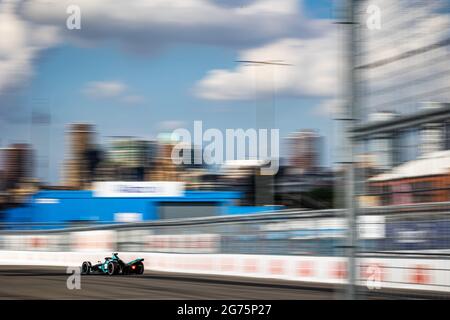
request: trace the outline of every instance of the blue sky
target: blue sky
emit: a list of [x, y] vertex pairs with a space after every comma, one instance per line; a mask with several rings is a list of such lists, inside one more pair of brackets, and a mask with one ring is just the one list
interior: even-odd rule
[[[8, 103], [16, 109], [3, 113], [4, 118], [1, 141], [1, 147], [13, 142], [31, 142], [37, 150], [38, 166], [38, 177], [52, 183], [58, 183], [67, 146], [64, 134], [67, 123], [88, 122], [96, 125], [99, 143], [106, 144], [107, 136], [124, 135], [153, 138], [161, 131], [170, 131], [180, 126], [190, 129], [194, 120], [202, 120], [205, 128], [256, 128], [256, 111], [274, 105], [274, 126], [279, 129], [282, 138], [292, 131], [303, 128], [315, 128], [326, 137], [323, 164], [331, 165], [332, 148], [331, 144], [332, 126], [331, 116], [318, 111], [324, 100], [323, 94], [304, 94], [304, 88], [299, 89], [302, 93], [298, 94], [288, 85], [274, 93], [267, 89], [256, 98], [231, 99], [227, 98], [205, 98], [198, 94], [199, 83], [210, 76], [210, 70], [224, 70], [235, 77], [250, 72], [254, 80], [248, 87], [257, 91], [276, 80], [266, 79], [268, 74], [253, 67], [253, 71], [245, 69], [235, 61], [242, 57], [279, 40], [275, 37], [259, 43], [252, 44], [224, 45], [213, 43], [197, 43], [193, 41], [174, 41], [149, 53], [137, 53], [123, 48], [119, 40], [111, 39], [88, 45], [81, 45], [76, 41], [66, 41], [44, 48], [33, 60], [33, 71], [28, 81], [7, 95], [3, 95], [3, 104]], [[332, 0], [310, 0], [304, 2], [305, 23], [315, 22], [332, 18]], [[104, 96], [88, 90], [89, 85], [100, 82], [121, 84], [116, 93]], [[30, 115], [32, 111], [51, 115], [50, 126], [30, 126]]]

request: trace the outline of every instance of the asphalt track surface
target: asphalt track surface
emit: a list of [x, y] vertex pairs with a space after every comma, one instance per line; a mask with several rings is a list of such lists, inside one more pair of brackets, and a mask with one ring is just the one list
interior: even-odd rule
[[[143, 275], [116, 276], [98, 275], [81, 275], [81, 290], [68, 290], [67, 285], [68, 275], [65, 268], [57, 267], [48, 267], [0, 266], [0, 299], [153, 299], [202, 299], [232, 299], [236, 300], [247, 299], [275, 300], [280, 299], [343, 299], [343, 287], [334, 287], [288, 281], [216, 276], [192, 275], [173, 273], [161, 273], [147, 272]], [[368, 298], [403, 298], [405, 293], [393, 294], [384, 294]]]

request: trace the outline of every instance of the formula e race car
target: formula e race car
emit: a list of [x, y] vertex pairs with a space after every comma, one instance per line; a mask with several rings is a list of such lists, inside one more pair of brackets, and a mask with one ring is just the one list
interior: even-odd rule
[[111, 257], [105, 257], [104, 262], [98, 261], [98, 264], [93, 265], [88, 261], [83, 262], [81, 270], [82, 274], [88, 274], [92, 273], [101, 274], [107, 274], [111, 276], [121, 274], [125, 275], [132, 274], [136, 274], [140, 275], [144, 273], [144, 265], [143, 263], [144, 259], [140, 258], [134, 260], [130, 262], [126, 263], [118, 257], [118, 253], [113, 253]]

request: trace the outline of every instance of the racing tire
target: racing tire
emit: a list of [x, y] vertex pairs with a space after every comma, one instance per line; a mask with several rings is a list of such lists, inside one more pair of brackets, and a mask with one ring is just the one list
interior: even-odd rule
[[116, 274], [117, 270], [117, 266], [119, 266], [114, 262], [110, 261], [111, 262], [108, 262], [107, 269], [107, 273], [110, 277], [111, 276], [113, 275]]
[[82, 274], [86, 274], [86, 275], [90, 274], [91, 269], [91, 265], [92, 266], [90, 262], [86, 261], [85, 260], [82, 264], [81, 271]]
[[141, 275], [144, 273], [144, 267], [143, 263], [139, 263], [138, 265], [137, 263], [137, 267], [136, 274]]
[[123, 269], [121, 265], [120, 264], [116, 264], [116, 269], [115, 274], [118, 274], [119, 275], [123, 273]]

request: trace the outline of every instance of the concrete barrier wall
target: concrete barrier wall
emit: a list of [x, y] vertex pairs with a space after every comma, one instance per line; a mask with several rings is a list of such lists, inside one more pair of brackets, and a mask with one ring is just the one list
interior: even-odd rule
[[[217, 275], [280, 279], [316, 283], [344, 284], [347, 280], [347, 259], [343, 257], [285, 256], [220, 254], [181, 254], [137, 252], [119, 252], [122, 259], [126, 261], [139, 257], [144, 258], [145, 270]], [[450, 292], [450, 261], [441, 259], [359, 258], [357, 274], [361, 285], [375, 288], [393, 288]], [[0, 251], [0, 265], [7, 265], [74, 266], [81, 266], [82, 261], [90, 261], [94, 263], [111, 255], [111, 251], [69, 252], [25, 251]]]

